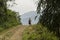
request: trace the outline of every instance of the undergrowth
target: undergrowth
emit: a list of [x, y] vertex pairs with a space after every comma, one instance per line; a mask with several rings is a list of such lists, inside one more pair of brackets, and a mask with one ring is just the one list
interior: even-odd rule
[[29, 26], [23, 33], [23, 38], [21, 39], [26, 40], [59, 40], [59, 38], [52, 32], [51, 32], [45, 27], [40, 24], [38, 25]]

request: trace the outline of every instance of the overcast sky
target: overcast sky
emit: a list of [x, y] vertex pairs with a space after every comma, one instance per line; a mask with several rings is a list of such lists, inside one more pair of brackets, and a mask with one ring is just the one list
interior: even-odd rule
[[[17, 4], [15, 4], [11, 7], [8, 8], [11, 9], [17, 12], [19, 12], [20, 16], [21, 15], [27, 12], [31, 11], [35, 11], [36, 9], [36, 4], [34, 3], [38, 0], [15, 0], [15, 3]], [[14, 3], [12, 2], [6, 2], [11, 5]]]

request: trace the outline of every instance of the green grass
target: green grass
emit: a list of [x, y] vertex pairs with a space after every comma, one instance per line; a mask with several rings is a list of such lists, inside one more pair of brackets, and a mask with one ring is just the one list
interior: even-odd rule
[[53, 32], [51, 32], [45, 27], [40, 24], [41, 25], [37, 25], [29, 26], [23, 33], [23, 38], [21, 39], [26, 40], [58, 40], [60, 39], [56, 36], [55, 35]]
[[0, 35], [1, 35], [5, 33], [9, 30], [14, 29], [12, 28], [16, 28], [17, 24], [16, 26], [13, 26], [7, 29], [0, 29], [1, 30], [3, 31], [0, 31]]
[[19, 23], [15, 22], [11, 23], [7, 22], [1, 25], [0, 26], [0, 34], [1, 34], [12, 28], [18, 26], [16, 25], [21, 25]]

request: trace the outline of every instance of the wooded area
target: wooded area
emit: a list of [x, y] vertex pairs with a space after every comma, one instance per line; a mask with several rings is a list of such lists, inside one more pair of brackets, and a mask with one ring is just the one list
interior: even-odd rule
[[[19, 17], [17, 17], [17, 15], [18, 13], [15, 12], [10, 10], [10, 9], [7, 9], [7, 1], [9, 1], [9, 0], [0, 0], [0, 32], [13, 26], [12, 26], [20, 24], [20, 18]], [[10, 1], [11, 1], [11, 0]]]
[[59, 36], [60, 38], [60, 0], [39, 0], [38, 7], [37, 6], [37, 11], [39, 14], [41, 10], [41, 6], [43, 8], [42, 15], [41, 15], [39, 23], [41, 23], [46, 26], [47, 26], [50, 31], [52, 31], [58, 35], [56, 36]]

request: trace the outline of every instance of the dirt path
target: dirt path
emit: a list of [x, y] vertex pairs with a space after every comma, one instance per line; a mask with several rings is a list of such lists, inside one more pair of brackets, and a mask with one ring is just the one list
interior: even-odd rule
[[22, 33], [26, 27], [22, 26], [15, 32], [15, 34], [9, 39], [12, 40], [22, 40]]
[[22, 40], [22, 33], [27, 26], [20, 25], [16, 27], [9, 30], [5, 33], [2, 34], [4, 35], [0, 35], [0, 40]]

